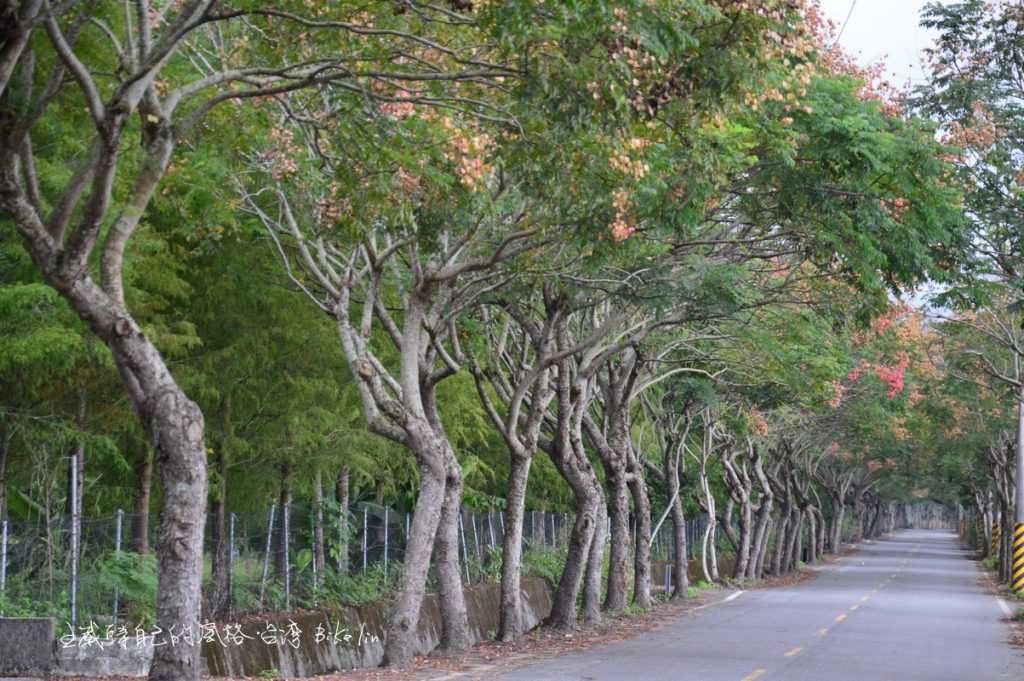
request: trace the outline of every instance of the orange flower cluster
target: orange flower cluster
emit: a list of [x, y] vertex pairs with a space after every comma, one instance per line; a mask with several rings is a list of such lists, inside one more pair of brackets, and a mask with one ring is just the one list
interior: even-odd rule
[[613, 241], [618, 242], [626, 240], [636, 231], [637, 227], [629, 219], [629, 213], [632, 206], [632, 202], [628, 190], [620, 188], [613, 193], [613, 205], [616, 210], [616, 218], [611, 225], [611, 233]]

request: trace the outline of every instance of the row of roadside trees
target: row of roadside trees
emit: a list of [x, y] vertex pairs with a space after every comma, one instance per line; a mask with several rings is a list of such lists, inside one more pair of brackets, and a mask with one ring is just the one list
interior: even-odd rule
[[[400, 499], [413, 509], [404, 568], [388, 624], [386, 662], [407, 665], [431, 566], [440, 595], [445, 647], [459, 651], [470, 643], [459, 565], [458, 516], [464, 502], [486, 496], [504, 506], [500, 639], [519, 637], [523, 526], [528, 506], [561, 503], [575, 518], [549, 624], [568, 629], [652, 600], [650, 537], [663, 512], [675, 531], [674, 596], [687, 595], [685, 515], [698, 507], [709, 515], [701, 568], [708, 578], [761, 579], [838, 549], [844, 526], [871, 537], [896, 526], [898, 503], [922, 496], [921, 471], [937, 482], [924, 495], [959, 502], [954, 481], [934, 473], [937, 414], [951, 402], [927, 399], [931, 386], [952, 384], [952, 355], [935, 358], [938, 334], [895, 296], [931, 280], [979, 298], [977, 234], [989, 218], [962, 208], [974, 196], [973, 165], [956, 154], [986, 130], [984, 115], [936, 122], [913, 112], [873, 71], [860, 69], [837, 51], [815, 4], [787, 2], [679, 1], [378, 3], [116, 2], [47, 3], [23, 0], [0, 55], [0, 203], [8, 261], [0, 307], [16, 332], [5, 337], [2, 481], [6, 462], [31, 462], [16, 473], [48, 493], [53, 460], [71, 451], [84, 474], [85, 452], [137, 479], [136, 507], [148, 510], [152, 486], [160, 495], [158, 625], [197, 623], [207, 503], [222, 541], [229, 504], [258, 490], [288, 503], [302, 476], [314, 502], [323, 500], [326, 473], [344, 507], [353, 484], [382, 500]], [[196, 678], [199, 667], [196, 647], [157, 647], [151, 678]], [[734, 549], [732, 566], [720, 571], [713, 548], [720, 532]], [[18, 504], [40, 504], [32, 493], [17, 495]]]

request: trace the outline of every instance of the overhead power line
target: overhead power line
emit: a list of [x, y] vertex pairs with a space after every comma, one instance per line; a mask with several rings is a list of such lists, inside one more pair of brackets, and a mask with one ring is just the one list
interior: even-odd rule
[[851, 7], [841, 28], [839, 33], [835, 39], [834, 44], [838, 44], [840, 40], [848, 25], [854, 11], [857, 5], [858, 0], [852, 0]]

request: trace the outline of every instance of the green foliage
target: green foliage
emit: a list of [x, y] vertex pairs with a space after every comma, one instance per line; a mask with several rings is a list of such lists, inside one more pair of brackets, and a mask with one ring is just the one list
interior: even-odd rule
[[127, 620], [146, 626], [152, 625], [156, 620], [157, 566], [155, 555], [122, 551], [110, 553], [100, 558], [95, 568], [89, 572], [93, 577], [82, 581], [83, 592], [95, 587], [99, 593], [106, 595], [118, 592], [120, 600], [127, 608]]
[[547, 580], [553, 587], [557, 584], [565, 565], [567, 554], [566, 550], [562, 548], [533, 548], [526, 551], [523, 555], [523, 574], [540, 577]]
[[363, 604], [388, 600], [401, 576], [401, 565], [397, 563], [390, 564], [386, 578], [383, 563], [376, 563], [367, 567], [365, 574], [361, 572], [351, 575], [342, 574], [329, 570], [317, 594], [318, 601], [325, 607]]

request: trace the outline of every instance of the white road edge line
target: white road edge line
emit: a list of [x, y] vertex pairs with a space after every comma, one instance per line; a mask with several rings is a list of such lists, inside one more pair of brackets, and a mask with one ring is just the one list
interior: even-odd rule
[[1013, 613], [1011, 609], [1007, 603], [1000, 597], [996, 597], [997, 602], [999, 606], [1002, 611], [1007, 617], [1011, 617]]
[[695, 607], [691, 612], [695, 612], [703, 610], [710, 607], [733, 601], [746, 592], [744, 590], [740, 590], [722, 599], [710, 602], [700, 606]]
[[741, 590], [725, 598], [722, 602], [730, 602], [736, 599], [746, 592], [743, 590]]

